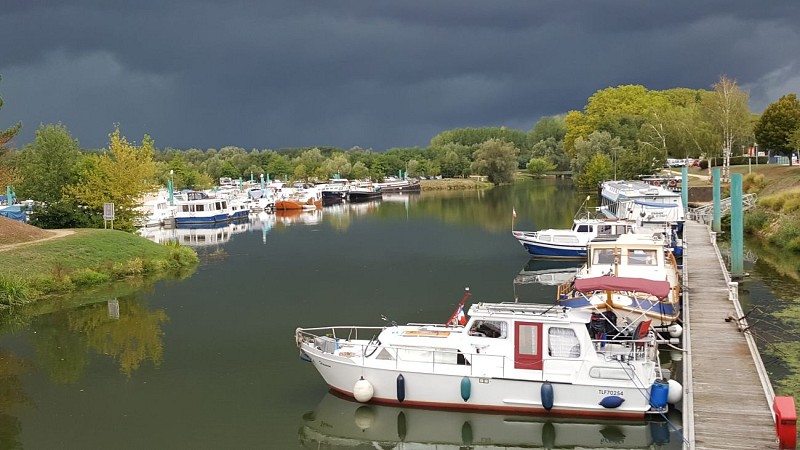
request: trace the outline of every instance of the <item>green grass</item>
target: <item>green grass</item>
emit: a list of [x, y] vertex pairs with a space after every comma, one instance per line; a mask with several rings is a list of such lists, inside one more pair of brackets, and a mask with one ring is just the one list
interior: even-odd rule
[[84, 288], [128, 277], [168, 272], [185, 269], [196, 264], [198, 260], [196, 253], [191, 249], [178, 245], [161, 245], [135, 235], [119, 231], [109, 230], [80, 229], [68, 236], [28, 245], [0, 252], [0, 308], [28, 303], [47, 294], [70, 291], [79, 288]]

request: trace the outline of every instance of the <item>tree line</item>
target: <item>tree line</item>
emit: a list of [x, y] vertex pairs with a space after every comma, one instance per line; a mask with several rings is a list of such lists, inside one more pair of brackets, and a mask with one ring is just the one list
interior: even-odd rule
[[147, 135], [139, 145], [129, 143], [118, 128], [109, 133], [109, 147], [100, 151], [82, 148], [63, 124], [41, 125], [33, 142], [19, 149], [8, 146], [23, 124], [19, 123], [0, 133], [0, 186], [14, 185], [18, 198], [32, 199], [48, 205], [33, 215], [38, 225], [48, 227], [99, 226], [103, 202], [115, 202], [120, 227], [132, 229], [135, 218], [135, 205], [143, 194], [165, 185], [171, 178], [176, 189], [204, 189], [212, 187], [220, 178], [301, 180], [325, 180], [334, 176], [379, 181], [388, 176], [400, 174], [412, 177], [463, 177], [482, 174], [495, 184], [511, 182], [516, 171], [525, 170], [533, 176], [555, 171], [571, 171], [579, 187], [592, 188], [605, 179], [628, 179], [658, 171], [668, 158], [715, 158], [740, 155], [755, 147], [788, 156], [800, 146], [800, 103], [794, 93], [783, 96], [759, 115], [748, 110], [748, 93], [740, 89], [735, 81], [723, 76], [707, 90], [679, 88], [658, 91], [635, 85], [612, 87], [595, 92], [582, 110], [541, 118], [528, 132], [501, 127], [460, 128], [445, 131], [433, 137], [427, 147], [393, 148], [382, 151], [359, 148], [315, 147], [247, 150], [232, 146], [215, 149], [158, 149]]

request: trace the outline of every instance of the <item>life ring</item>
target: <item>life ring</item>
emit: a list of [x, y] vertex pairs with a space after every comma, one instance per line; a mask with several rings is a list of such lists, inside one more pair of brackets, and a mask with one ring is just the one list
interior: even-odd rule
[[668, 181], [668, 186], [671, 187], [676, 187], [677, 185], [677, 181], [673, 179]]
[[655, 186], [660, 186], [661, 184], [662, 183], [658, 180], [654, 180], [653, 182], [652, 180], [652, 185]]

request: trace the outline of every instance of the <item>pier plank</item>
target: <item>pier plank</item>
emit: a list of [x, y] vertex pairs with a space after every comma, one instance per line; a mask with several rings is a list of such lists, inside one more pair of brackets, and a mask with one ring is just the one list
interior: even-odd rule
[[691, 352], [686, 361], [692, 365], [692, 380], [684, 380], [688, 394], [692, 395], [694, 425], [695, 449], [759, 449], [778, 448], [773, 418], [750, 351], [743, 333], [739, 331], [737, 321], [725, 319], [736, 316], [735, 308], [728, 296], [728, 287], [716, 252], [710, 241], [707, 226], [687, 220], [684, 233], [687, 247], [682, 258], [688, 275], [683, 284], [688, 293], [686, 301], [690, 319]]

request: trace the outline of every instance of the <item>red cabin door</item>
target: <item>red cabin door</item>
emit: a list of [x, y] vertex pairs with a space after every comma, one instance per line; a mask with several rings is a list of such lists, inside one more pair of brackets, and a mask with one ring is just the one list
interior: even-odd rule
[[543, 370], [542, 345], [542, 324], [534, 322], [515, 322], [515, 369]]

